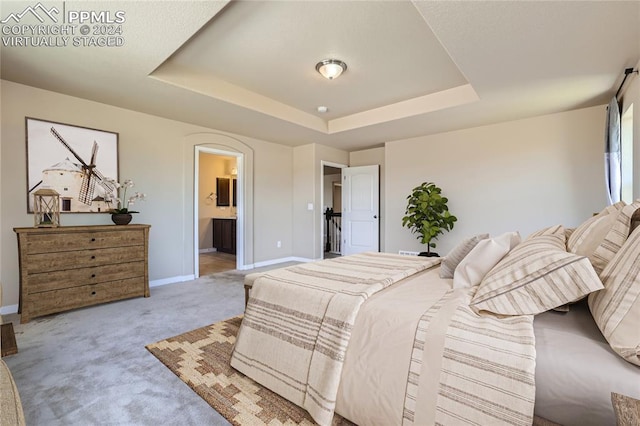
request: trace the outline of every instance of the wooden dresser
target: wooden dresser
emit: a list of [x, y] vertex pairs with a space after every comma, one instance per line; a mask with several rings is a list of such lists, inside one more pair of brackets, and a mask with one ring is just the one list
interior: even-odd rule
[[149, 297], [148, 262], [148, 240], [150, 225], [133, 225], [66, 226], [54, 228], [14, 228], [18, 238], [20, 277], [20, 290], [19, 311], [22, 324], [35, 317], [101, 303], [140, 296]]

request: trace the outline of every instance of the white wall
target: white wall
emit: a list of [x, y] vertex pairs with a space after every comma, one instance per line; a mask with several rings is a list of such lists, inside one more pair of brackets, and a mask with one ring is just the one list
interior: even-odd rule
[[540, 228], [556, 224], [576, 226], [593, 213], [601, 210], [606, 204], [603, 169], [603, 143], [605, 106], [598, 106], [585, 109], [387, 143], [385, 149], [386, 185], [386, 252], [396, 252], [400, 249], [420, 251], [424, 248], [407, 228], [402, 228], [401, 221], [406, 209], [406, 197], [414, 187], [425, 181], [434, 182], [443, 189], [443, 194], [449, 198], [449, 209], [459, 219], [452, 231], [438, 238], [436, 251], [444, 255], [461, 239], [477, 233], [488, 232], [493, 235], [508, 231], [519, 231], [523, 237]]
[[[246, 159], [245, 193], [252, 194], [246, 203], [244, 252], [245, 264], [292, 256], [292, 215], [289, 207], [292, 203], [292, 148], [149, 115], [18, 84], [2, 80], [0, 88], [2, 94], [0, 107], [2, 111], [0, 188], [2, 201], [0, 213], [0, 278], [3, 288], [3, 306], [18, 304], [19, 275], [16, 238], [12, 227], [33, 226], [33, 217], [26, 213], [26, 199], [25, 116], [112, 131], [119, 133], [119, 159], [120, 179], [133, 178], [138, 190], [147, 194], [148, 200], [136, 206], [140, 213], [134, 216], [134, 222], [150, 224], [149, 274], [152, 284], [186, 279], [194, 274], [194, 182], [195, 145], [218, 141], [223, 149], [242, 152]], [[111, 224], [110, 217], [105, 214], [62, 214], [61, 225]], [[273, 250], [272, 239], [282, 240], [282, 249]]]

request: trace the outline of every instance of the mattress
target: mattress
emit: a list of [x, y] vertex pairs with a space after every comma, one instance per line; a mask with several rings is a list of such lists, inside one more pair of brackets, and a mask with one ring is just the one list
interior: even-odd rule
[[615, 425], [616, 423], [611, 401], [611, 391], [640, 399], [640, 368], [626, 361], [614, 352], [600, 332], [589, 311], [588, 305], [584, 301], [573, 305], [568, 313], [560, 313], [552, 311], [537, 315], [534, 320], [534, 331], [536, 339], [536, 393], [535, 414], [565, 426], [576, 425]]

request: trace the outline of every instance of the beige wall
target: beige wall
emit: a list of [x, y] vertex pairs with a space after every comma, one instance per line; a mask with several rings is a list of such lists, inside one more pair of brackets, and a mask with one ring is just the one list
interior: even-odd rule
[[436, 183], [448, 198], [450, 211], [458, 217], [455, 229], [439, 237], [436, 251], [444, 255], [461, 239], [477, 233], [488, 232], [493, 235], [508, 231], [519, 231], [523, 237], [542, 227], [557, 224], [576, 226], [593, 213], [602, 209], [606, 203], [603, 172], [603, 142], [605, 111], [604, 105], [591, 108], [387, 143], [385, 148], [386, 224], [386, 252], [396, 252], [400, 249], [420, 251], [424, 248], [407, 228], [400, 226], [406, 207], [406, 197], [414, 187], [427, 180]]
[[[292, 215], [289, 207], [292, 203], [292, 148], [179, 122], [17, 84], [2, 80], [1, 85], [1, 185], [2, 203], [0, 213], [0, 267], [4, 306], [18, 304], [18, 264], [16, 238], [12, 227], [33, 226], [33, 217], [26, 213], [26, 199], [25, 116], [119, 132], [119, 159], [120, 179], [132, 178], [136, 184], [136, 189], [147, 194], [147, 201], [136, 206], [141, 212], [134, 217], [134, 222], [151, 224], [149, 259], [150, 278], [153, 284], [186, 279], [194, 274], [194, 251], [198, 248], [194, 236], [194, 147], [199, 145], [217, 147], [242, 153], [245, 159], [246, 177], [243, 190], [248, 196], [243, 217], [245, 230], [244, 251], [245, 264], [292, 256]], [[61, 218], [62, 225], [107, 224], [112, 223], [106, 214], [64, 214]], [[276, 252], [271, 241], [281, 239], [283, 247]], [[273, 205], [286, 206], [279, 210]]]
[[[150, 279], [158, 284], [194, 275], [194, 257], [199, 241], [194, 239], [195, 229], [203, 227], [193, 209], [195, 150], [199, 147], [239, 153], [244, 174], [240, 189], [245, 195], [244, 211], [237, 214], [243, 227], [242, 254], [246, 267], [292, 257], [318, 259], [322, 257], [322, 210], [321, 205], [322, 161], [353, 166], [381, 164], [381, 247], [384, 251], [421, 250], [421, 245], [401, 223], [409, 190], [423, 181], [434, 181], [444, 189], [452, 212], [460, 218], [453, 231], [440, 237], [437, 250], [445, 253], [461, 238], [479, 232], [497, 233], [516, 229], [524, 235], [542, 227], [556, 223], [575, 226], [605, 204], [602, 157], [604, 106], [410, 139], [388, 142], [385, 147], [351, 153], [313, 143], [294, 148], [153, 116], [8, 82], [2, 80], [2, 109], [0, 190], [2, 194], [0, 208], [0, 280], [3, 286], [3, 306], [14, 305], [18, 302], [17, 246], [12, 227], [32, 225], [32, 216], [25, 212], [26, 171], [24, 121], [27, 116], [119, 132], [120, 179], [131, 178], [148, 197], [133, 221], [151, 224]], [[62, 225], [111, 223], [107, 214], [67, 214], [62, 217]], [[635, 110], [636, 183], [640, 178], [640, 112], [640, 106]], [[640, 105], [639, 79], [635, 77], [627, 88], [624, 101]], [[640, 193], [640, 182], [634, 190]]]
[[315, 188], [314, 169], [314, 148], [312, 144], [306, 145], [294, 148], [293, 153], [293, 174], [295, 177], [293, 187], [293, 202], [292, 206], [293, 222], [293, 252], [300, 257], [310, 259], [314, 259], [314, 253], [313, 249], [316, 237], [313, 232], [314, 211], [310, 211], [307, 207], [309, 203], [314, 203], [314, 192]]
[[322, 259], [324, 251], [324, 220], [322, 204], [323, 168], [322, 161], [340, 165], [348, 165], [349, 154], [345, 151], [329, 147], [323, 145], [313, 144], [314, 156], [314, 166], [313, 170], [314, 184], [313, 201], [314, 205], [313, 218], [313, 231], [314, 237], [313, 242], [312, 259]]
[[[338, 164], [346, 165], [348, 161], [348, 152], [316, 144], [309, 144], [294, 148], [293, 165], [294, 182], [293, 201], [293, 233], [294, 237], [293, 250], [295, 256], [305, 259], [321, 259], [323, 255], [323, 231], [322, 190], [323, 176], [322, 161]], [[312, 210], [308, 209], [311, 204]]]
[[323, 175], [323, 204], [321, 208], [323, 213], [325, 212], [327, 208], [331, 208], [334, 206], [333, 199], [333, 183], [335, 182], [340, 183], [341, 179], [341, 174], [333, 174], [329, 175]]

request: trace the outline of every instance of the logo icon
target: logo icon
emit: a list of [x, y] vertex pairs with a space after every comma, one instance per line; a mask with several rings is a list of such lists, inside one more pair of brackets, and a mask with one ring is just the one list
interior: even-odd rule
[[59, 10], [55, 6], [48, 9], [39, 2], [34, 6], [29, 6], [25, 8], [22, 12], [17, 14], [11, 13], [4, 19], [0, 21], [0, 23], [5, 24], [11, 20], [15, 20], [15, 23], [19, 23], [22, 18], [26, 15], [30, 13], [31, 14], [42, 23], [46, 22], [40, 14], [43, 14], [50, 18], [54, 23], [58, 22], [57, 18], [52, 14], [59, 14]]

